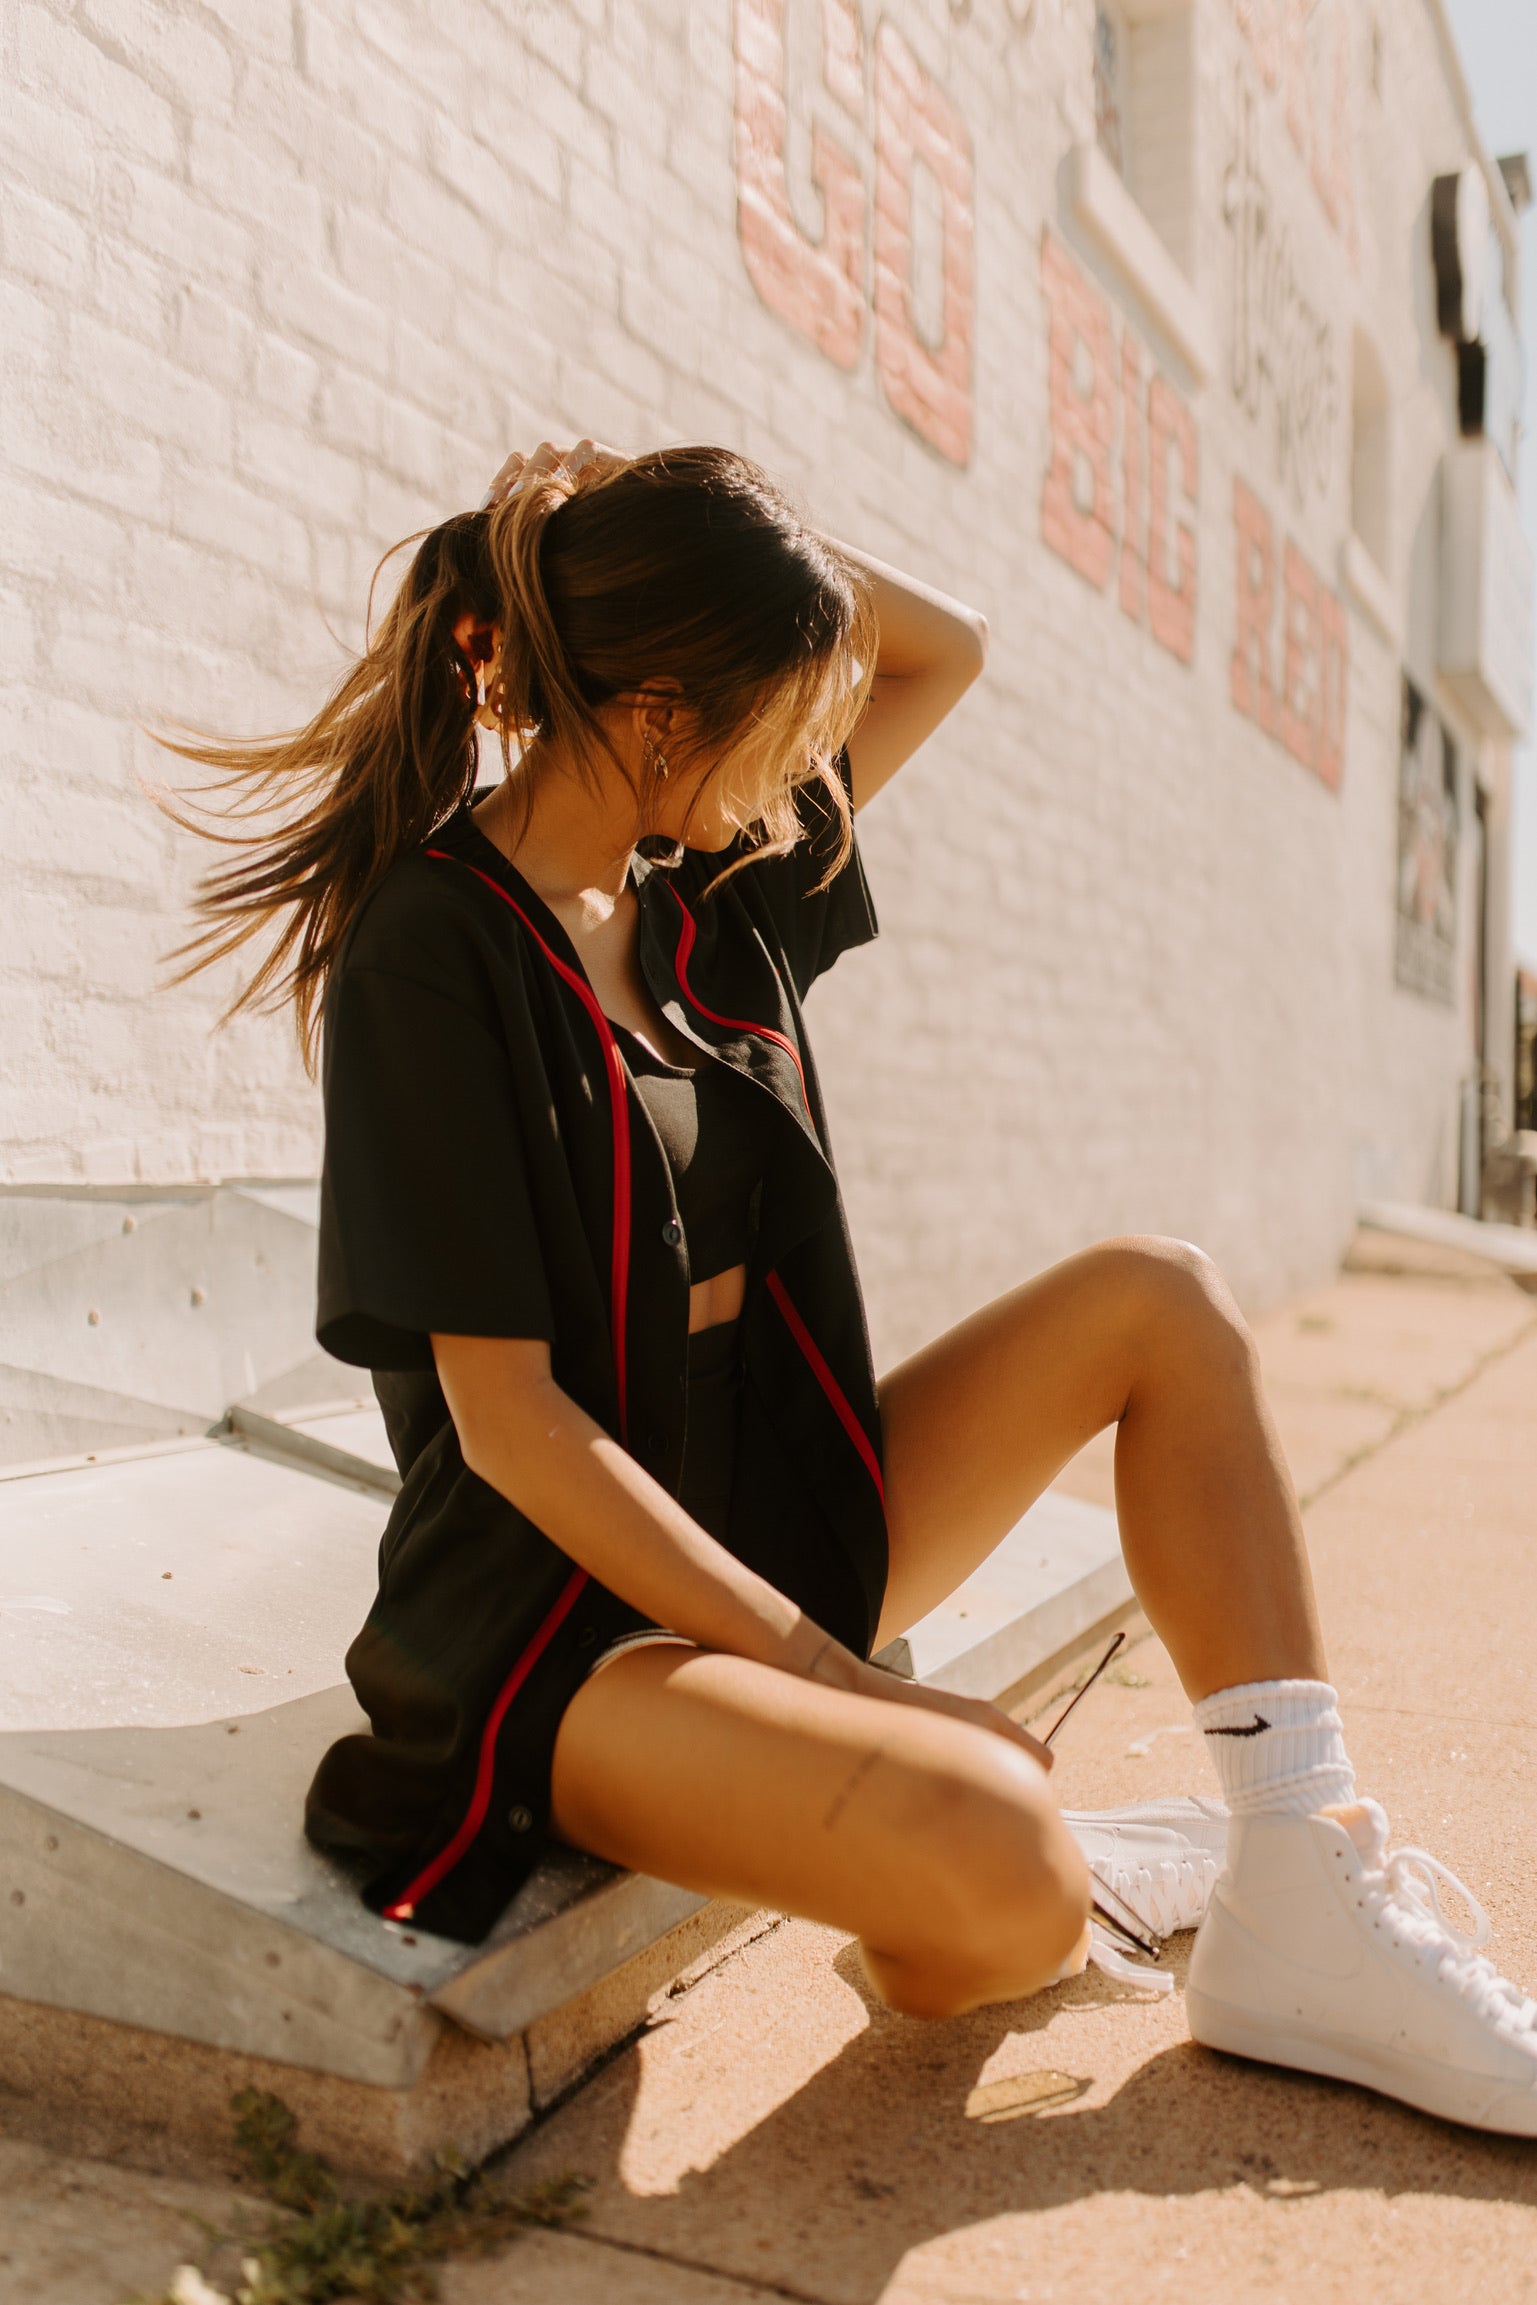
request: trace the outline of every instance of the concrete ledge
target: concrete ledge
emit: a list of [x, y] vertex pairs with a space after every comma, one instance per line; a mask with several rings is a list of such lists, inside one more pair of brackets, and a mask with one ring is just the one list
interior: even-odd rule
[[1411, 1204], [1375, 1201], [1363, 1204], [1358, 1215], [1362, 1227], [1470, 1256], [1511, 1276], [1522, 1288], [1537, 1293], [1537, 1232], [1509, 1224], [1482, 1221], [1449, 1211]]
[[[637, 2024], [669, 1981], [755, 1924], [692, 1893], [568, 1851], [552, 1854], [478, 1948], [377, 1919], [360, 1903], [354, 1878], [302, 1839], [302, 1792], [325, 1745], [363, 1721], [348, 1687], [314, 1685], [366, 1608], [384, 1499], [375, 1412], [340, 1409], [230, 1428], [225, 1442], [174, 1443], [160, 1456], [10, 1479], [0, 1486], [0, 1776], [0, 2089], [56, 2121], [116, 2122], [153, 2159], [224, 2141], [230, 2092], [251, 2081], [282, 2094], [337, 2165], [387, 2176], [424, 2166], [446, 2145], [475, 2158], [503, 2142]], [[952, 1690], [1017, 1697], [1132, 1606], [1112, 1513], [1053, 1493], [1040, 1500], [974, 1578], [908, 1635], [890, 1661]]]
[[409, 2089], [379, 2086], [62, 2009], [0, 1995], [0, 2128], [13, 2127], [54, 2149], [166, 2171], [233, 2170], [230, 2097], [245, 2086], [274, 2092], [296, 2113], [305, 2143], [345, 2172], [384, 2181], [425, 2177], [446, 2148], [476, 2162], [511, 2140], [644, 2021], [650, 2010], [777, 1922], [712, 1903], [610, 1974], [594, 1989], [506, 2041], [489, 2044], [440, 2019], [424, 2066]]

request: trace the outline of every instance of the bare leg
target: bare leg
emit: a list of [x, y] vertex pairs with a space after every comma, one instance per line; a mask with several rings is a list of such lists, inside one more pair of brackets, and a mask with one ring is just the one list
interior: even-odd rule
[[1086, 1870], [1048, 1795], [1042, 1771], [1024, 1752], [982, 1728], [875, 1698], [843, 1693], [737, 1657], [656, 1645], [617, 1655], [581, 1688], [563, 1718], [553, 1761], [553, 1824], [564, 1839], [615, 1862], [747, 1905], [763, 1904], [855, 1932], [875, 1986], [891, 2005], [913, 2015], [940, 2016], [1033, 1991], [1054, 1974], [1080, 1936], [1088, 1909]]
[[1261, 1391], [1256, 1350], [1230, 1293], [1209, 1260], [1184, 1244], [1151, 1238], [1107, 1242], [1062, 1263], [985, 1307], [896, 1368], [880, 1385], [891, 1553], [888, 1593], [878, 1639], [884, 1643], [938, 1603], [982, 1561], [1071, 1457], [1104, 1426], [1117, 1423], [1116, 1492], [1125, 1559], [1136, 1592], [1192, 1699], [1255, 1679], [1327, 1677], [1297, 1506], [1277, 1436]]
[[[1080, 1934], [1087, 1907], [1084, 1867], [1032, 1762], [1002, 1739], [942, 1716], [835, 1691], [735, 1657], [653, 1646], [616, 1657], [579, 1691], [562, 1722], [552, 1777], [555, 1829], [577, 1846], [710, 1894], [771, 1906], [854, 1931], [883, 1997], [911, 2014], [942, 2015], [1033, 1990], [1053, 1974]], [[1221, 1279], [1200, 1253], [1175, 1243], [1129, 1239], [1084, 1252], [988, 1306], [895, 1370], [880, 1387], [892, 1564], [880, 1640], [891, 1638], [947, 1594], [992, 1550], [1066, 1461], [1107, 1424], [1118, 1424], [1116, 1478], [1123, 1542], [1134, 1586], [1194, 1698], [1247, 1680], [1325, 1677], [1296, 1503], [1259, 1386], [1255, 1348]]]

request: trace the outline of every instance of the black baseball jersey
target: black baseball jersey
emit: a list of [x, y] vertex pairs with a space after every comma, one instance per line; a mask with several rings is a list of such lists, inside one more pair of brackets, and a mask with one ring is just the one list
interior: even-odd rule
[[[538, 1688], [548, 1733], [604, 1637], [640, 1622], [464, 1463], [433, 1363], [430, 1333], [546, 1339], [556, 1382], [675, 1494], [685, 1445], [689, 1265], [667, 1162], [616, 1039], [560, 922], [463, 809], [386, 875], [358, 914], [330, 980], [324, 1007], [325, 1156], [321, 1202], [318, 1339], [331, 1354], [371, 1369], [403, 1483], [381, 1542], [379, 1593], [346, 1664], [373, 1733], [341, 1740], [321, 1762], [306, 1814], [315, 1839], [375, 1861], [367, 1901], [392, 1916], [471, 1941], [483, 1936], [537, 1858], [549, 1802], [529, 1715]], [[868, 1655], [887, 1573], [879, 1421], [864, 1312], [800, 1003], [815, 977], [877, 928], [858, 854], [818, 893], [838, 827], [824, 794], [801, 794], [802, 838], [790, 855], [755, 859], [712, 895], [705, 889], [734, 852], [636, 868], [641, 966], [671, 1025], [756, 1086], [765, 1158], [741, 1329], [743, 1378], [731, 1549], [784, 1591], [816, 1594], [826, 1627]]]

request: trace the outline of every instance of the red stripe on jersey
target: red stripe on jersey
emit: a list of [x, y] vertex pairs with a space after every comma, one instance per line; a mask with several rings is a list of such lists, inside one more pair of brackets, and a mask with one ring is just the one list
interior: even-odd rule
[[587, 1583], [587, 1573], [576, 1568], [518, 1660], [500, 1692], [482, 1733], [475, 1786], [470, 1806], [455, 1835], [394, 1904], [385, 1908], [385, 1917], [399, 1922], [413, 1918], [415, 1905], [427, 1896], [465, 1855], [485, 1821], [493, 1788], [496, 1738], [511, 1703]]
[[688, 983], [687, 966], [697, 935], [697, 928], [692, 916], [675, 888], [668, 882], [668, 890], [678, 904], [682, 920], [675, 960], [675, 968], [679, 984], [692, 1007], [717, 1025], [767, 1039], [785, 1051], [794, 1063], [808, 1111], [810, 1107], [801, 1055], [795, 1045], [786, 1035], [767, 1025], [720, 1014], [702, 1003]]
[[[626, 1329], [631, 1203], [629, 1112], [623, 1063], [612, 1030], [588, 981], [555, 953], [511, 894], [479, 867], [464, 865], [515, 912], [559, 976], [581, 1000], [597, 1030], [610, 1089], [614, 1158], [614, 1196], [612, 1236], [611, 1326], [621, 1440], [627, 1432]], [[574, 1568], [556, 1601], [517, 1660], [497, 1696], [482, 1733], [474, 1789], [467, 1813], [449, 1842], [384, 1913], [396, 1921], [411, 1919], [416, 1905], [438, 1885], [466, 1854], [484, 1824], [494, 1786], [496, 1738], [510, 1705], [589, 1581], [585, 1571]], [[465, 863], [446, 852], [428, 848], [426, 854], [435, 860]]]
[[[612, 1232], [611, 1325], [621, 1441], [627, 1441], [627, 1366], [626, 1343], [628, 1274], [631, 1221], [631, 1168], [628, 1096], [623, 1061], [611, 1027], [587, 979], [556, 954], [512, 895], [479, 867], [463, 865], [506, 903], [521, 919], [551, 965], [582, 1001], [596, 1028], [603, 1052], [611, 1104], [614, 1162], [614, 1202]], [[464, 863], [445, 852], [429, 848], [425, 854], [436, 859]]]
[[827, 1398], [860, 1456], [884, 1505], [884, 1485], [880, 1465], [869, 1438], [792, 1301], [778, 1273], [771, 1271], [767, 1277], [767, 1288]]

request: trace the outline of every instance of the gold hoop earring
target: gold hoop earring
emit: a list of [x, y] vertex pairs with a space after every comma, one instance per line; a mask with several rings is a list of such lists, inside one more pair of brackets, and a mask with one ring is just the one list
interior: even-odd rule
[[669, 772], [666, 757], [655, 744], [647, 731], [643, 739], [645, 756], [648, 769], [660, 780], [665, 780]]

